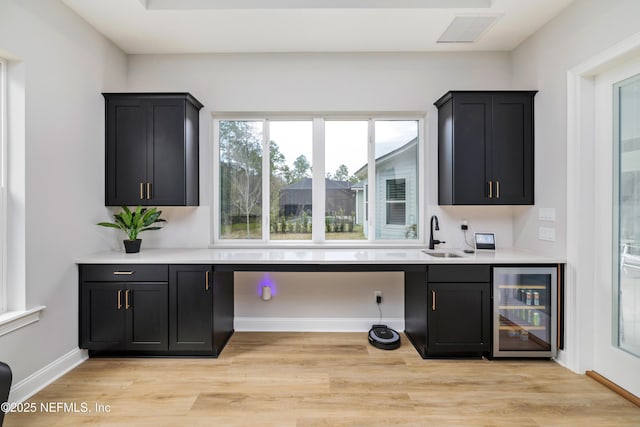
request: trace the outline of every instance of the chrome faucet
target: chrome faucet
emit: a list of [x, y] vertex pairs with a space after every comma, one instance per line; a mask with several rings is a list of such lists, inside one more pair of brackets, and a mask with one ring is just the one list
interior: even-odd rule
[[438, 219], [436, 215], [433, 215], [430, 219], [430, 231], [429, 244], [428, 249], [432, 249], [431, 250], [435, 249], [435, 245], [439, 244], [446, 243], [445, 241], [436, 240], [435, 241], [433, 237], [434, 229], [434, 219], [435, 221], [435, 230], [437, 231], [439, 230], [439, 226]]

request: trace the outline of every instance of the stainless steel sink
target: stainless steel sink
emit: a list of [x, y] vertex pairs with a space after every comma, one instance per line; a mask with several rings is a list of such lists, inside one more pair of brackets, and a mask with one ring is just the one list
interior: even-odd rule
[[452, 252], [437, 252], [425, 250], [423, 252], [430, 256], [440, 258], [460, 258], [463, 256], [462, 255]]

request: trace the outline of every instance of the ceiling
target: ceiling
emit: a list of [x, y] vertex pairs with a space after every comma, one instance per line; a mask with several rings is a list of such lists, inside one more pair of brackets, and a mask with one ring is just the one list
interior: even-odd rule
[[[107, 0], [61, 0], [68, 6], [128, 54], [222, 53], [243, 52], [382, 52], [465, 51], [510, 51], [559, 13], [574, 0]], [[474, 42], [459, 42], [439, 43], [438, 40], [456, 17], [461, 17], [461, 27], [453, 30], [452, 40], [465, 39], [469, 30], [479, 30], [479, 35]], [[482, 23], [489, 24], [488, 28], [483, 31]], [[480, 20], [468, 20], [477, 16]]]

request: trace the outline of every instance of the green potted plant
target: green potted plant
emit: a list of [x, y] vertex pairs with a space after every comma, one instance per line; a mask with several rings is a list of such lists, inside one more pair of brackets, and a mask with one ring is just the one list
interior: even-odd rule
[[138, 206], [133, 213], [127, 206], [122, 206], [122, 211], [114, 215], [115, 222], [101, 222], [97, 224], [105, 227], [118, 228], [127, 234], [128, 239], [123, 240], [126, 253], [136, 253], [140, 251], [141, 239], [138, 239], [138, 234], [144, 231], [161, 229], [162, 227], [154, 224], [165, 222], [167, 221], [160, 218], [162, 211], [158, 211], [156, 207], [148, 209]]

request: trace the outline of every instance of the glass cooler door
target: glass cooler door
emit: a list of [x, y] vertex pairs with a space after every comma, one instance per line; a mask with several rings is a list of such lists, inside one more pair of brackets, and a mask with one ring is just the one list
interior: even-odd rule
[[494, 302], [493, 335], [493, 357], [554, 357], [556, 353], [556, 303], [557, 267], [496, 267], [493, 271], [493, 294]]

